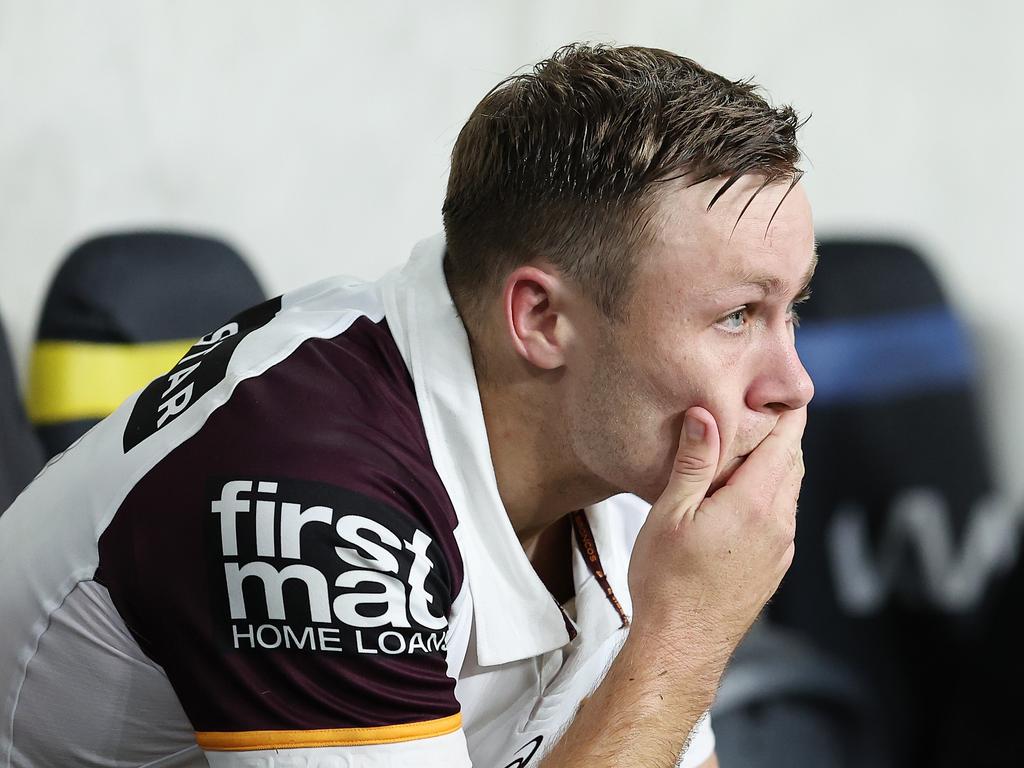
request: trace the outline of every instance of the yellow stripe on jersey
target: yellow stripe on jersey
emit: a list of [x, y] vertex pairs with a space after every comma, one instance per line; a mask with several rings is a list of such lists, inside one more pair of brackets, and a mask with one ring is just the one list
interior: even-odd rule
[[37, 424], [49, 424], [82, 419], [100, 419], [112, 413], [128, 396], [145, 386], [153, 379], [169, 371], [193, 344], [195, 340], [179, 340], [134, 344], [125, 344], [45, 340], [37, 343], [33, 351], [27, 407], [31, 420]]
[[339, 746], [362, 746], [401, 742], [443, 735], [457, 731], [461, 726], [461, 712], [454, 715], [429, 721], [376, 727], [309, 730], [271, 730], [228, 732], [196, 732], [196, 741], [201, 748], [211, 751], [230, 751]]

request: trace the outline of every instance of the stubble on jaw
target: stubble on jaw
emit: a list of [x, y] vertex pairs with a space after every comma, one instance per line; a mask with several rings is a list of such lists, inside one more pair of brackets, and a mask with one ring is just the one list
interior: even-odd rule
[[[624, 492], [633, 493], [647, 500], [652, 494], [656, 497], [665, 486], [677, 442], [670, 437], [674, 429], [676, 439], [682, 423], [681, 415], [668, 424], [659, 419], [654, 394], [641, 387], [642, 374], [623, 346], [626, 342], [618, 324], [613, 323], [600, 330], [598, 348], [600, 352], [593, 361], [593, 372], [579, 396], [570, 423], [574, 425], [570, 440], [574, 454], [598, 484], [603, 486], [609, 496]], [[656, 446], [672, 442], [667, 451]]]
[[[696, 404], [707, 408], [711, 398], [707, 387], [699, 387], [688, 393], [656, 391], [641, 385], [642, 373], [635, 355], [624, 347], [628, 342], [618, 328], [612, 327], [601, 331], [601, 356], [597, 359], [586, 397], [586, 428], [577, 430], [578, 441], [572, 446], [593, 474], [601, 476], [616, 493], [629, 492], [653, 504], [665, 489], [679, 444], [685, 411]], [[739, 434], [719, 449], [731, 448], [729, 457], [721, 457], [709, 494], [723, 486], [771, 430], [751, 440]], [[742, 449], [746, 452], [736, 456], [734, 449]]]

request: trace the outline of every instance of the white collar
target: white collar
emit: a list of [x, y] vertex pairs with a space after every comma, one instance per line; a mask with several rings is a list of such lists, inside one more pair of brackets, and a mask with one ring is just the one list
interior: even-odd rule
[[[435, 468], [447, 490], [459, 521], [456, 534], [464, 560], [465, 574], [472, 595], [478, 664], [487, 667], [536, 656], [564, 646], [570, 639], [563, 614], [527, 558], [503, 506], [496, 483], [468, 338], [448, 291], [443, 271], [444, 237], [439, 235], [417, 244], [407, 265], [384, 279], [382, 290], [388, 324], [412, 377]], [[623, 563], [628, 563], [628, 552], [618, 552], [624, 546], [619, 536], [612, 535], [606, 516], [589, 512], [596, 541], [620, 600], [628, 604]]]

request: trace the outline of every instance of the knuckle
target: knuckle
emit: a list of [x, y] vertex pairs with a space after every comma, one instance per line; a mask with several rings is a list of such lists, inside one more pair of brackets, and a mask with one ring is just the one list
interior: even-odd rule
[[688, 477], [705, 474], [710, 466], [710, 462], [705, 458], [699, 456], [685, 455], [677, 455], [674, 463], [673, 470], [676, 474]]
[[790, 544], [795, 538], [796, 530], [796, 507], [795, 503], [788, 503], [779, 507], [774, 510], [774, 527], [780, 543]]
[[801, 446], [797, 444], [798, 445], [789, 447], [786, 454], [787, 463], [787, 467], [791, 469], [793, 468], [802, 466], [803, 462], [803, 454]]
[[750, 506], [750, 515], [760, 526], [771, 526], [775, 520], [776, 516], [771, 503], [765, 500], [755, 500]]

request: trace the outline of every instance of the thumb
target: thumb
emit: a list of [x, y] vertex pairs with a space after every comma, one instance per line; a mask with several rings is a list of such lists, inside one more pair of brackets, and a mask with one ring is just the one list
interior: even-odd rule
[[713, 416], [703, 407], [692, 407], [685, 412], [678, 448], [668, 482], [659, 502], [668, 505], [679, 512], [687, 513], [696, 509], [704, 499], [713, 481], [718, 466], [720, 446], [717, 425]]

